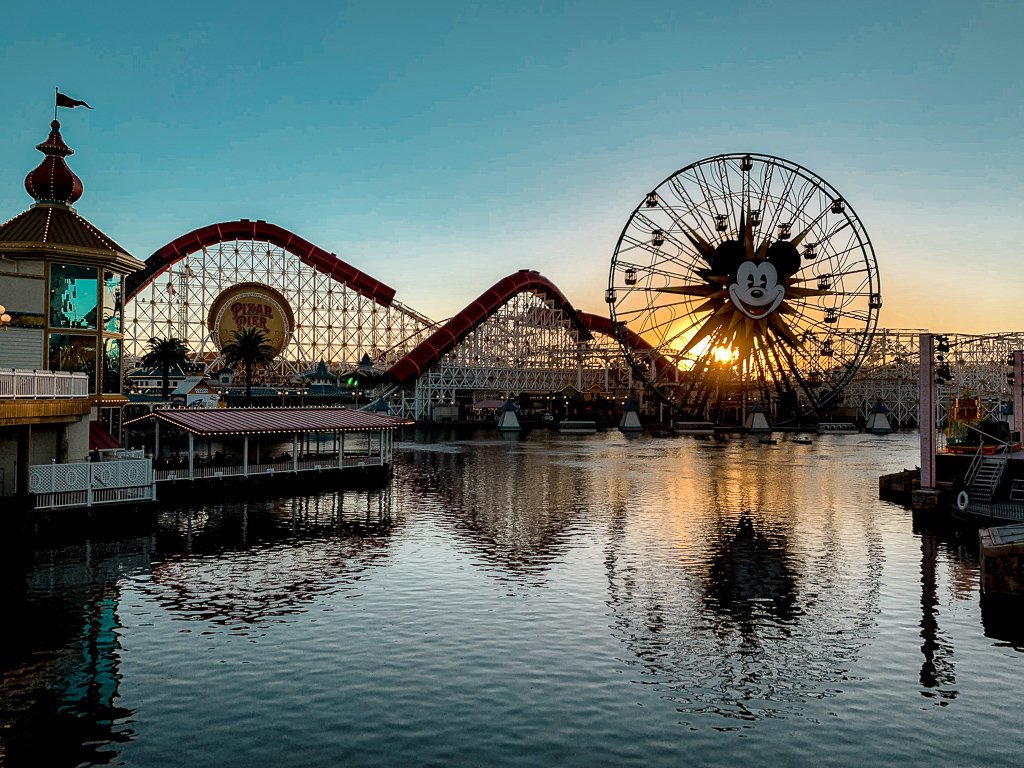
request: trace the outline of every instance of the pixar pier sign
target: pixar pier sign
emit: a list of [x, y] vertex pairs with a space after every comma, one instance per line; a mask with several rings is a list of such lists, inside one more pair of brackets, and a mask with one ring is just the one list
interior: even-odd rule
[[294, 326], [294, 318], [291, 308], [283, 295], [270, 287], [259, 283], [242, 283], [229, 288], [218, 295], [210, 307], [208, 325], [213, 339], [219, 350], [232, 340], [234, 332], [247, 328], [255, 328], [264, 334], [266, 343], [272, 347], [275, 356], [280, 354], [290, 339]]

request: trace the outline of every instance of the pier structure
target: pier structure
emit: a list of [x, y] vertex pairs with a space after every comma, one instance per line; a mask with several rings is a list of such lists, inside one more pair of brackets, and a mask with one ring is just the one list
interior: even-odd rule
[[407, 419], [380, 413], [339, 408], [219, 408], [215, 409], [175, 409], [157, 410], [129, 424], [148, 422], [152, 425], [152, 452], [155, 483], [261, 477], [284, 474], [388, 468], [393, 461], [395, 429], [413, 423]]
[[1024, 521], [1024, 453], [1021, 449], [1021, 434], [1024, 427], [1024, 344], [1019, 336], [1010, 334], [969, 336], [922, 333], [919, 341], [920, 453], [919, 490], [913, 493], [914, 509], [956, 507], [962, 515], [985, 519]]

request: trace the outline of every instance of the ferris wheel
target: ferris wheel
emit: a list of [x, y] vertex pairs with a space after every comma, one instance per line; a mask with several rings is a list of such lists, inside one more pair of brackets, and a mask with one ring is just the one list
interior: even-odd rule
[[836, 189], [811, 171], [778, 157], [758, 154], [724, 154], [700, 160], [669, 176], [640, 202], [623, 228], [611, 262], [606, 299], [619, 341], [634, 371], [678, 417], [730, 422], [756, 404], [766, 408], [776, 422], [818, 410], [834, 401], [865, 359], [877, 322], [881, 298], [875, 253], [861, 221]]

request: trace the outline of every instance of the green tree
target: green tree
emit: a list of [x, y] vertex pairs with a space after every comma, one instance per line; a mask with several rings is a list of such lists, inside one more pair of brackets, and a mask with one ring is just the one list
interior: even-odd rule
[[162, 397], [167, 400], [170, 395], [170, 371], [172, 367], [177, 367], [184, 371], [188, 364], [188, 349], [184, 341], [175, 337], [170, 337], [163, 339], [154, 337], [148, 341], [148, 350], [142, 358], [143, 365], [147, 367], [158, 368], [162, 371]]
[[274, 349], [266, 342], [267, 336], [262, 330], [252, 327], [248, 327], [233, 331], [231, 341], [223, 347], [222, 352], [228, 365], [232, 367], [241, 364], [244, 368], [246, 388], [246, 404], [252, 406], [252, 370], [254, 366], [264, 367], [270, 364], [274, 358]]

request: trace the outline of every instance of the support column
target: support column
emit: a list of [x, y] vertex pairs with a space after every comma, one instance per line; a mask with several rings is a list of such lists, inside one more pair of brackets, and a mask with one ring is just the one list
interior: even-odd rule
[[154, 419], [154, 447], [153, 460], [155, 461], [159, 458], [160, 450], [160, 419]]
[[292, 443], [292, 465], [293, 473], [298, 471], [298, 433], [294, 433]]
[[29, 475], [31, 440], [31, 425], [22, 425], [17, 428], [16, 447], [16, 466], [15, 495], [25, 495], [29, 493]]
[[1024, 369], [1024, 352], [1018, 350], [1013, 353], [1013, 369], [1012, 406], [1013, 412], [1011, 422], [1011, 430], [1018, 432], [1024, 432]]
[[249, 436], [245, 434], [243, 442], [243, 476], [248, 476], [249, 452]]
[[344, 465], [345, 438], [345, 433], [343, 431], [341, 434], [341, 444], [339, 454], [339, 466], [343, 467]]
[[934, 338], [932, 334], [920, 334], [919, 346], [920, 352], [919, 381], [919, 427], [921, 488], [934, 488], [936, 481], [936, 425], [934, 353]]
[[576, 351], [577, 363], [576, 389], [581, 392], [583, 388], [582, 374], [583, 364], [583, 357], [582, 352], [583, 346], [582, 342], [578, 342]]
[[55, 463], [67, 463], [68, 459], [69, 447], [67, 433], [67, 425], [62, 424], [57, 426], [56, 430], [55, 445]]
[[190, 481], [194, 476], [194, 436], [192, 432], [188, 432], [188, 472]]

